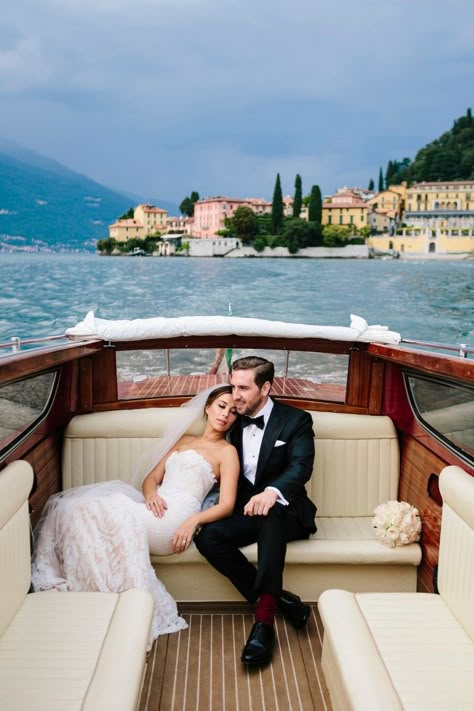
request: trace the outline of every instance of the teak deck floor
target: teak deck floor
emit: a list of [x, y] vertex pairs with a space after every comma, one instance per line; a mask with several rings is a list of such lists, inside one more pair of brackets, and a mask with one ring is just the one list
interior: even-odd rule
[[275, 626], [277, 639], [272, 663], [260, 669], [247, 669], [240, 661], [241, 651], [254, 621], [253, 615], [241, 612], [235, 613], [219, 610], [218, 606], [200, 612], [180, 605], [180, 610], [189, 625], [187, 630], [159, 637], [150, 652], [139, 711], [201, 711], [205, 709], [211, 711], [248, 711], [309, 711], [313, 709], [320, 711], [333, 711], [321, 666], [321, 654], [323, 627], [315, 604], [306, 629], [295, 631], [281, 616], [277, 617]]
[[[193, 395], [199, 391], [220, 383], [228, 383], [228, 375], [179, 375], [177, 376], [162, 376], [147, 378], [138, 382], [122, 381], [118, 383], [118, 391], [119, 399], [132, 399], [162, 397], [176, 397]], [[272, 395], [319, 400], [329, 400], [343, 403], [345, 396], [345, 386], [327, 383], [317, 383], [307, 379], [286, 377], [276, 377], [272, 386]]]

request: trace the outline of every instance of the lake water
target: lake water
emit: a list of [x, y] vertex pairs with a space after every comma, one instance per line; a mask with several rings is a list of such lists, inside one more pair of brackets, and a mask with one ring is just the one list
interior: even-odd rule
[[234, 315], [309, 324], [349, 326], [351, 312], [363, 317], [370, 323], [386, 325], [406, 338], [455, 344], [462, 342], [474, 345], [474, 261], [264, 259], [174, 258], [110, 258], [90, 255], [40, 254], [0, 254], [0, 342], [17, 335], [23, 338], [59, 334], [82, 319], [90, 309], [103, 318], [143, 318], [157, 316], [208, 315], [227, 315], [229, 301]]

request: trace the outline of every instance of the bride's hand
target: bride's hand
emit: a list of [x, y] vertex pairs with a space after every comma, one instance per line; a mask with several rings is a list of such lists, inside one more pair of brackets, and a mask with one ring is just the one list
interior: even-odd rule
[[146, 498], [145, 503], [146, 507], [153, 512], [156, 517], [162, 517], [168, 507], [166, 501], [157, 494], [154, 494]]
[[192, 541], [197, 525], [196, 523], [191, 520], [184, 522], [176, 532], [173, 537], [171, 543], [171, 547], [174, 553], [182, 553], [188, 548]]

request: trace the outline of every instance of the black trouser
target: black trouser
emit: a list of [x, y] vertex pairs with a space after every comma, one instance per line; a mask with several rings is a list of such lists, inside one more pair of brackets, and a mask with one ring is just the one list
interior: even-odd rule
[[[292, 508], [276, 503], [270, 510], [267, 516], [244, 516], [242, 512], [235, 512], [231, 517], [205, 525], [195, 539], [196, 546], [202, 555], [221, 573], [226, 576], [249, 602], [255, 602], [262, 593], [268, 593], [279, 597], [281, 594], [287, 542], [293, 540], [307, 538], [309, 533], [298, 520]], [[248, 561], [239, 548], [257, 541], [258, 553], [258, 569]]]

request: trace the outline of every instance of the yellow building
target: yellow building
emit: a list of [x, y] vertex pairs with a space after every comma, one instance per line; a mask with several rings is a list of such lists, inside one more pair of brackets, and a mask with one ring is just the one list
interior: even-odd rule
[[121, 242], [125, 242], [131, 239], [136, 238], [143, 239], [158, 232], [162, 233], [167, 231], [168, 227], [167, 222], [167, 211], [148, 204], [140, 204], [134, 210], [134, 218], [117, 220], [116, 222], [109, 226], [109, 237]]
[[139, 204], [134, 211], [134, 219], [142, 224], [145, 231], [145, 235], [149, 235], [165, 231], [167, 227], [167, 211], [149, 204]]
[[424, 254], [460, 254], [474, 252], [474, 181], [447, 181], [445, 182], [424, 182], [416, 184], [407, 189], [405, 213], [402, 218], [404, 226], [398, 229], [394, 235], [375, 236], [370, 238], [369, 245], [383, 251], [393, 249], [401, 253]]
[[369, 208], [368, 204], [353, 192], [345, 189], [341, 189], [331, 196], [325, 199], [322, 206], [322, 225], [335, 225], [352, 226], [359, 229], [368, 225], [368, 218]]
[[143, 225], [135, 220], [133, 219], [122, 219], [109, 226], [109, 237], [114, 239], [118, 242], [125, 242], [134, 238], [144, 239], [145, 235]]
[[388, 189], [378, 193], [366, 201], [370, 208], [384, 214], [393, 219], [398, 219], [402, 214], [405, 208], [406, 192], [406, 185], [402, 186], [392, 186]]

